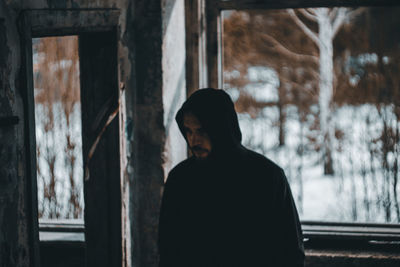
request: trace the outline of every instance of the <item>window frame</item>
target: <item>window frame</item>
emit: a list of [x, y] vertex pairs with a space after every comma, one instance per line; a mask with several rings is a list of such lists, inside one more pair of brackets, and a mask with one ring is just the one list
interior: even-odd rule
[[[120, 161], [113, 163], [112, 169], [115, 179], [110, 182], [111, 186], [105, 189], [115, 194], [104, 201], [110, 211], [106, 219], [103, 212], [100, 216], [100, 221], [107, 220], [107, 232], [96, 236], [103, 222], [96, 224], [97, 216], [87, 217], [86, 202], [101, 196], [101, 191], [97, 190], [93, 184], [88, 186], [88, 181], [84, 181], [84, 196], [85, 200], [84, 223], [61, 222], [38, 222], [38, 207], [36, 163], [36, 151], [33, 74], [32, 49], [32, 39], [36, 38], [72, 35], [77, 35], [78, 39], [89, 34], [102, 34], [112, 38], [102, 38], [112, 44], [106, 51], [111, 53], [110, 57], [115, 67], [110, 75], [109, 81], [112, 82], [111, 95], [105, 91], [102, 98], [112, 96], [111, 102], [107, 100], [108, 108], [113, 103], [118, 103], [119, 94], [118, 75], [118, 26], [120, 13], [119, 9], [113, 8], [102, 9], [64, 10], [53, 9], [23, 10], [20, 15], [18, 20], [21, 39], [21, 73], [23, 73], [22, 86], [23, 90], [22, 95], [24, 106], [24, 115], [25, 139], [28, 161], [28, 185], [27, 192], [30, 200], [29, 206], [31, 254], [34, 260], [34, 266], [40, 266], [40, 249], [50, 247], [62, 250], [68, 245], [80, 254], [86, 249], [86, 261], [89, 266], [97, 262], [96, 266], [107, 266], [118, 262], [118, 265], [122, 265], [122, 215], [120, 181], [121, 168]], [[119, 127], [119, 117], [117, 112], [110, 127], [113, 132], [107, 136], [107, 130], [102, 138], [108, 148], [112, 145], [112, 155], [118, 154], [119, 160], [119, 145], [115, 146], [116, 138], [121, 139], [121, 135], [118, 131]], [[92, 143], [94, 131], [87, 130], [93, 125], [88, 125], [86, 133], [82, 132], [82, 141], [84, 157], [89, 153]], [[92, 215], [97, 214], [98, 210], [92, 203], [90, 209]], [[88, 244], [85, 237], [90, 231], [92, 238], [92, 242]], [[107, 253], [98, 253], [103, 251], [104, 247], [109, 248]], [[87, 94], [82, 100], [89, 100]], [[92, 194], [87, 198], [87, 190]], [[85, 47], [89, 46], [87, 37]], [[94, 90], [90, 87], [89, 94]], [[82, 125], [86, 122], [82, 119]], [[116, 218], [114, 213], [119, 214]], [[81, 50], [81, 43], [78, 48]], [[96, 100], [98, 105], [100, 100]]]
[[[223, 88], [223, 75], [222, 15], [222, 11], [227, 10], [276, 9], [318, 7], [332, 7], [341, 6], [345, 7], [360, 6], [372, 7], [377, 6], [400, 6], [399, 2], [395, 0], [354, 0], [350, 1], [340, 0], [294, 0], [272, 0], [268, 1], [256, 0], [196, 0], [192, 1], [187, 0], [186, 15], [187, 49], [187, 73], [188, 95], [198, 88], [208, 87]], [[400, 241], [400, 224], [356, 223], [326, 222], [318, 221], [301, 221], [306, 248], [363, 248], [369, 250], [375, 250], [383, 247], [387, 249], [398, 248]], [[201, 81], [201, 77], [205, 77], [205, 81]]]

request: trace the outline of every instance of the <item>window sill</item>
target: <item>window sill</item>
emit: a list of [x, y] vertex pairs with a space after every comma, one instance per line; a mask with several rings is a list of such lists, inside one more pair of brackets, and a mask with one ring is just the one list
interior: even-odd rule
[[304, 237], [311, 239], [324, 239], [347, 240], [358, 240], [384, 242], [400, 242], [400, 224], [381, 224], [359, 223], [335, 223], [321, 222], [303, 221], [302, 226]]
[[400, 266], [400, 256], [398, 252], [374, 251], [367, 251], [355, 249], [346, 250], [340, 249], [306, 249], [305, 252], [306, 256], [305, 261], [305, 267], [335, 267], [339, 266], [344, 267], [352, 267], [356, 266], [369, 267], [396, 267]]
[[82, 220], [39, 220], [39, 238], [40, 242], [46, 242], [46, 243], [50, 242], [55, 243], [53, 242], [76, 243], [84, 243], [85, 241], [84, 229], [84, 225]]
[[375, 251], [356, 250], [348, 250], [320, 249], [306, 249], [306, 257], [315, 257], [338, 258], [361, 259], [386, 259], [397, 260], [397, 262], [400, 262], [400, 256], [398, 252]]
[[306, 266], [311, 267], [322, 266], [326, 267], [335, 266], [370, 266], [376, 267], [383, 266], [387, 267], [396, 266], [400, 266], [400, 225], [388, 224], [370, 224], [348, 223], [335, 223], [305, 222], [303, 220], [302, 225], [303, 230], [306, 259]]

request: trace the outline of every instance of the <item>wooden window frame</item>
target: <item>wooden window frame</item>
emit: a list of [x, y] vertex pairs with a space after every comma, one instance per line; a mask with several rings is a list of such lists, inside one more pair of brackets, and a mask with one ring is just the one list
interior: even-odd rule
[[[19, 29], [21, 38], [22, 80], [24, 111], [25, 140], [28, 160], [28, 187], [27, 192], [31, 201], [29, 209], [31, 254], [33, 258], [34, 266], [40, 266], [39, 231], [43, 234], [56, 233], [60, 236], [64, 233], [73, 233], [80, 238], [62, 237], [58, 239], [44, 237], [45, 240], [40, 240], [40, 248], [45, 244], [51, 246], [55, 245], [66, 244], [85, 249], [87, 266], [122, 266], [121, 189], [121, 172], [119, 146], [120, 137], [118, 116], [119, 100], [118, 71], [118, 26], [120, 10], [116, 9], [105, 9], [61, 10], [54, 9], [50, 10], [23, 10], [19, 17]], [[73, 35], [79, 35], [80, 73], [85, 76], [84, 81], [80, 77], [81, 89], [82, 115], [82, 138], [84, 166], [93, 176], [84, 181], [84, 196], [85, 200], [84, 225], [48, 223], [38, 224], [38, 210], [36, 164], [35, 116], [34, 109], [32, 51], [32, 38]], [[105, 127], [94, 153], [89, 162], [89, 155], [94, 143], [105, 123], [103, 117], [99, 118], [98, 114], [102, 111], [109, 115], [111, 107], [114, 117], [110, 124]], [[107, 75], [102, 75], [104, 71], [96, 63], [105, 58], [108, 62]], [[98, 45], [91, 46], [90, 37], [100, 41]], [[102, 173], [96, 169], [99, 164], [105, 165], [99, 167], [107, 170]], [[93, 130], [93, 121], [97, 121], [97, 128]], [[86, 241], [81, 240], [84, 234]], [[108, 84], [103, 86], [101, 82]]]
[[[222, 24], [221, 11], [226, 10], [277, 9], [319, 7], [330, 7], [341, 6], [345, 7], [360, 6], [399, 6], [400, 2], [396, 0], [354, 0], [350, 1], [344, 0], [278, 0], [217, 0], [186, 0], [186, 13], [187, 73], [188, 95], [196, 89], [206, 87], [223, 88], [223, 77], [222, 73], [223, 67]], [[314, 221], [301, 221], [306, 247], [311, 248], [330, 248], [335, 247], [352, 249], [359, 248], [376, 250], [383, 247], [388, 250], [397, 249], [400, 242], [400, 224], [353, 223], [334, 223]], [[201, 77], [206, 77], [205, 81], [201, 81]]]

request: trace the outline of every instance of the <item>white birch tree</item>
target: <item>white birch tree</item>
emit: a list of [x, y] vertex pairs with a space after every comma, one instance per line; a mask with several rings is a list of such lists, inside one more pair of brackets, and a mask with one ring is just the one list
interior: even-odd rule
[[[332, 103], [334, 88], [334, 82], [335, 76], [333, 64], [333, 40], [342, 26], [349, 21], [362, 12], [363, 8], [354, 9], [339, 7], [335, 8], [316, 8], [298, 9], [298, 13], [291, 9], [287, 11], [295, 23], [317, 46], [319, 50], [319, 93], [318, 97], [320, 129], [322, 137], [321, 144], [324, 167], [324, 173], [331, 176], [334, 172], [332, 155], [334, 135], [334, 128], [332, 124]], [[298, 15], [299, 12], [303, 17], [318, 24], [318, 32], [313, 31]]]

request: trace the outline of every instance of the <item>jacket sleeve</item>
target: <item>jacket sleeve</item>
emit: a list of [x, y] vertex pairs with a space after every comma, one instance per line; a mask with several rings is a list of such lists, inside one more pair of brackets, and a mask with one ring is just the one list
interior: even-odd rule
[[277, 210], [276, 225], [277, 244], [280, 248], [277, 256], [277, 260], [280, 266], [295, 267], [303, 267], [305, 258], [302, 232], [297, 211], [287, 179], [282, 169], [278, 174], [277, 188], [276, 193], [276, 206]]

